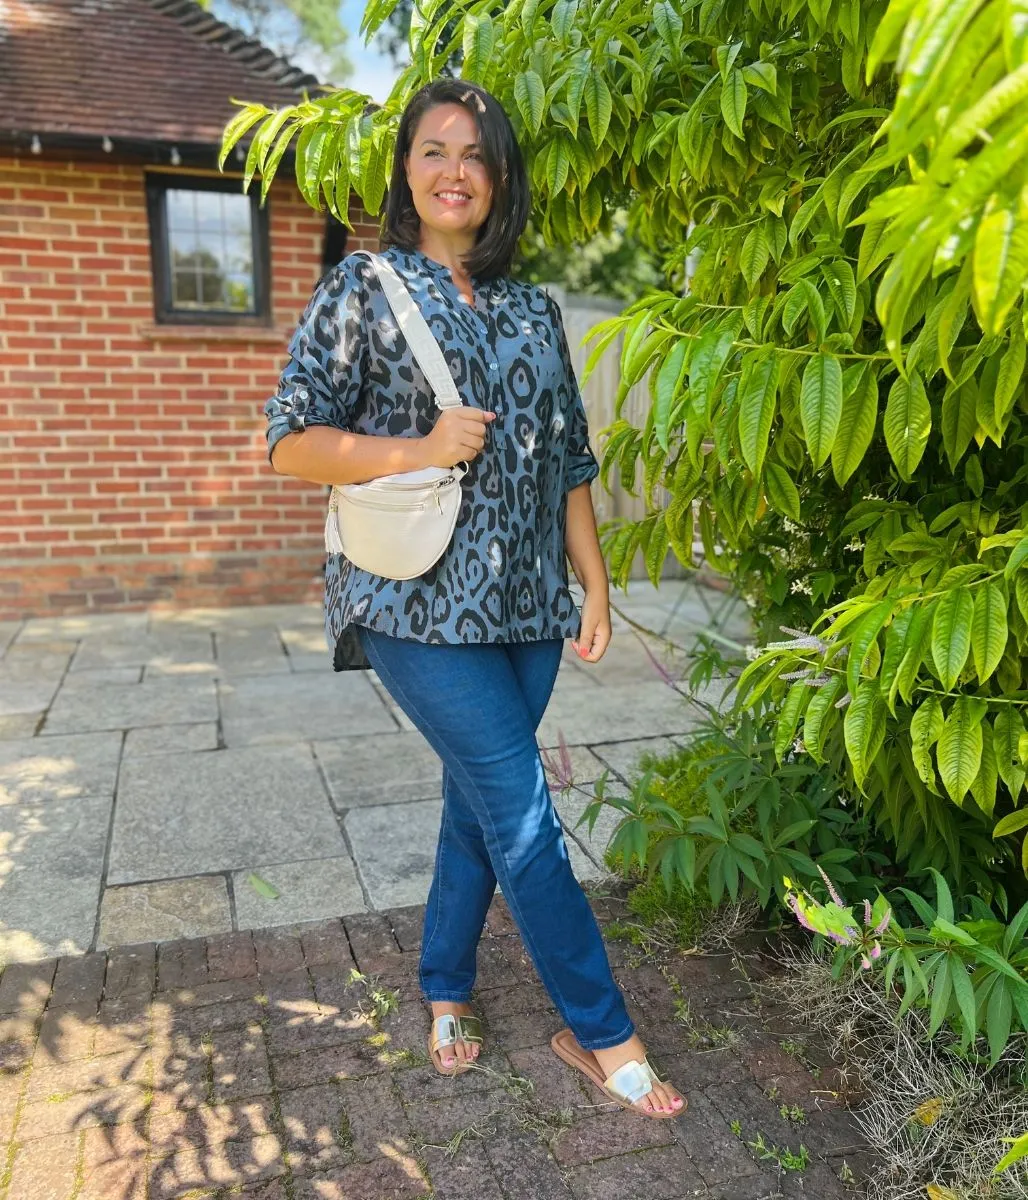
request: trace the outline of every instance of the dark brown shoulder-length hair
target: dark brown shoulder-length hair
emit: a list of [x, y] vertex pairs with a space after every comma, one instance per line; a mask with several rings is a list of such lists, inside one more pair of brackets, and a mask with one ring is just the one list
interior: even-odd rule
[[413, 138], [423, 113], [446, 102], [463, 105], [475, 119], [483, 158], [492, 186], [491, 207], [470, 253], [463, 258], [464, 268], [478, 280], [488, 280], [509, 274], [517, 246], [528, 219], [530, 204], [529, 184], [521, 151], [506, 111], [493, 96], [475, 83], [442, 77], [425, 85], [409, 101], [400, 120], [381, 236], [382, 247], [394, 245], [411, 250], [418, 248], [420, 221], [406, 177], [404, 159], [410, 152]]

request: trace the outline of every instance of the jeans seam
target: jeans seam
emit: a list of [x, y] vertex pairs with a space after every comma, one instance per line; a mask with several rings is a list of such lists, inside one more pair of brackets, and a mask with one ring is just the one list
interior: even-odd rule
[[[439, 928], [439, 905], [438, 900], [441, 895], [443, 886], [443, 871], [445, 839], [443, 835], [448, 817], [446, 806], [445, 789], [445, 784], [443, 790], [443, 809], [437, 862], [436, 867], [438, 894], [433, 926], [427, 943], [423, 945], [419, 958], [419, 983], [424, 991], [423, 963]], [[444, 763], [444, 770], [448, 771]]]
[[[542, 965], [545, 961], [544, 957], [539, 953], [518, 905], [513, 896], [513, 889], [504, 889], [504, 895], [518, 918], [522, 936], [526, 941], [536, 967], [543, 979], [544, 984], [550, 992], [562, 1017], [568, 1025], [572, 1025], [560, 988], [556, 986], [548, 970]], [[413, 701], [388, 668], [383, 669], [380, 656], [376, 653], [376, 657], [379, 661], [374, 666], [379, 677], [388, 676], [396, 690], [404, 696], [410, 706], [420, 717], [422, 712], [419, 705]], [[492, 818], [480, 792], [469, 777], [468, 782], [479, 801], [489, 823], [490, 831], [495, 842], [499, 845], [499, 840]], [[504, 876], [509, 878], [506, 864], [500, 855]], [[493, 865], [502, 889], [504, 880], [500, 878]], [[370, 639], [367, 649], [371, 650]]]

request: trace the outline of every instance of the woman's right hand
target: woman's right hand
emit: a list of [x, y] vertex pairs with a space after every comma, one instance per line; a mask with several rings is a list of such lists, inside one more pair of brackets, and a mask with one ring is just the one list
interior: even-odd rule
[[463, 460], [469, 462], [480, 454], [484, 446], [487, 424], [495, 420], [497, 414], [485, 411], [462, 404], [461, 406], [443, 409], [432, 430], [422, 441], [427, 465], [448, 468]]

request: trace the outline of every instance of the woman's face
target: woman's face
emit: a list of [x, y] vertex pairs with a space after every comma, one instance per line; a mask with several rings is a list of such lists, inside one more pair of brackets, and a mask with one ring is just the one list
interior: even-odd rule
[[478, 140], [478, 128], [470, 112], [461, 104], [444, 103], [427, 110], [418, 123], [405, 164], [406, 175], [415, 206], [423, 225], [445, 234], [474, 233], [486, 220], [491, 206], [492, 188]]

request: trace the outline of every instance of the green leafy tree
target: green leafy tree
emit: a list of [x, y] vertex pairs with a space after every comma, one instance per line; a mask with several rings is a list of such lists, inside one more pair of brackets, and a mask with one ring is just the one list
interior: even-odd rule
[[345, 51], [348, 34], [340, 19], [338, 0], [198, 0], [213, 15], [251, 36], [288, 60], [301, 63], [323, 79], [343, 84], [352, 74], [353, 66]]
[[[297, 136], [297, 181], [313, 207], [325, 203], [343, 218], [351, 187], [373, 213], [381, 203], [397, 120], [408, 97], [461, 51], [464, 76], [492, 90], [517, 122], [533, 185], [536, 225], [548, 243], [577, 244], [610, 230], [613, 198], [627, 197], [634, 229], [664, 264], [666, 286], [642, 296], [597, 330], [594, 360], [624, 331], [618, 415], [607, 433], [603, 467], [632, 483], [640, 459], [649, 515], [605, 530], [612, 576], [622, 582], [639, 546], [655, 581], [669, 552], [690, 563], [695, 519], [709, 563], [736, 576], [766, 629], [789, 622], [798, 635], [768, 646], [739, 681], [738, 697], [802, 739], [797, 752], [834, 765], [911, 872], [934, 867], [990, 897], [1025, 888], [1027, 807], [1028, 501], [1024, 293], [1028, 269], [1028, 0], [558, 0], [466, 5], [456, 23], [448, 6], [429, 0], [413, 12], [410, 63], [382, 108], [349, 90], [278, 113], [247, 106], [226, 131], [226, 150], [255, 126], [246, 168], [267, 186], [286, 144]], [[653, 402], [641, 428], [621, 418], [620, 406], [630, 387], [646, 376]], [[379, 30], [397, 0], [370, 0], [361, 31]]]

